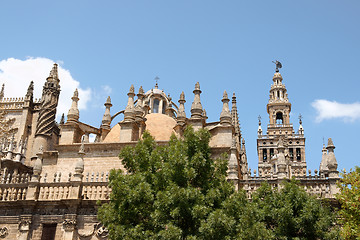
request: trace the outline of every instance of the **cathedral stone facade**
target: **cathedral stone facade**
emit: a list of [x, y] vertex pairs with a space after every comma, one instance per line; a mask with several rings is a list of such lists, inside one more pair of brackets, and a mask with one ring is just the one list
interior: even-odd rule
[[[296, 177], [308, 192], [323, 198], [334, 199], [334, 195], [337, 191], [336, 182], [339, 178], [332, 139], [323, 150], [319, 171], [307, 172], [305, 153], [305, 138], [301, 120], [299, 129], [296, 133], [290, 121], [291, 106], [281, 74], [276, 70], [270, 92], [270, 97], [267, 107], [269, 122], [266, 132], [262, 131], [260, 119], [259, 123], [257, 144], [258, 156], [258, 172], [248, 169], [245, 143], [240, 130], [235, 93], [230, 100], [226, 91], [224, 91], [219, 121], [207, 122], [206, 110], [202, 107], [200, 84], [195, 84], [193, 100], [189, 116], [185, 110], [185, 96], [182, 92], [177, 103], [156, 85], [146, 93], [141, 86], [136, 93], [132, 85], [127, 95], [127, 108], [117, 112], [111, 111], [112, 105], [110, 97], [106, 98], [104, 113], [100, 127], [92, 126], [79, 121], [78, 101], [80, 97], [76, 89], [67, 116], [63, 116], [58, 124], [55, 119], [61, 83], [55, 63], [44, 85], [41, 99], [33, 99], [33, 82], [30, 83], [26, 95], [21, 98], [8, 98], [3, 84], [0, 94], [0, 238], [9, 239], [37, 239], [41, 240], [62, 239], [107, 239], [107, 231], [97, 219], [97, 201], [108, 202], [111, 190], [108, 186], [109, 171], [114, 168], [123, 168], [121, 161], [118, 157], [120, 151], [124, 146], [135, 145], [144, 131], [148, 130], [159, 144], [165, 144], [172, 134], [182, 138], [185, 126], [191, 125], [196, 129], [207, 128], [212, 136], [210, 144], [214, 158], [227, 151], [229, 157], [228, 180], [234, 184], [235, 189], [244, 189], [250, 199], [252, 194], [264, 180], [276, 188], [283, 180]], [[96, 136], [94, 143], [89, 141], [90, 133]], [[116, 116], [123, 114], [123, 119], [118, 123]]]

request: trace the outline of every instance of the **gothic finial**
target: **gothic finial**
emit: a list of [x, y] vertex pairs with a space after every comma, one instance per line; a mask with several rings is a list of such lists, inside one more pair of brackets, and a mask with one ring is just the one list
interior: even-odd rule
[[282, 64], [277, 60], [271, 62], [275, 63], [276, 67], [276, 70], [274, 71], [279, 72], [279, 68], [282, 68]]
[[134, 85], [132, 84], [129, 90], [129, 93], [133, 93], [131, 94], [135, 93]]
[[0, 100], [2, 100], [4, 96], [4, 89], [5, 85], [3, 82], [2, 87], [0, 93]]
[[74, 92], [73, 97], [74, 97], [78, 98], [78, 89], [76, 88]]
[[330, 149], [335, 149], [335, 147], [331, 138], [329, 138], [328, 141], [328, 146], [325, 148]]
[[142, 86], [140, 86], [138, 94], [144, 94], [144, 91]]
[[261, 125], [261, 116], [260, 115], [258, 116], [259, 126]]
[[183, 91], [180, 95], [180, 100], [178, 101], [182, 100], [180, 101], [185, 101], [185, 95]]
[[65, 119], [64, 112], [61, 117], [60, 124], [64, 124], [65, 123]]
[[34, 82], [32, 81], [31, 81], [28, 87], [27, 92], [25, 96], [26, 100], [28, 100], [32, 99], [33, 95], [34, 86]]
[[[108, 97], [105, 104], [112, 104], [111, 103], [111, 99], [109, 95]], [[105, 105], [105, 106], [106, 106], [107, 105]]]
[[302, 124], [302, 115], [300, 113], [298, 118], [299, 120], [299, 124]]
[[237, 107], [236, 102], [236, 96], [234, 91], [232, 98], [232, 107], [231, 111], [232, 123], [235, 128], [235, 134], [240, 135], [241, 135], [240, 125], [238, 117]]

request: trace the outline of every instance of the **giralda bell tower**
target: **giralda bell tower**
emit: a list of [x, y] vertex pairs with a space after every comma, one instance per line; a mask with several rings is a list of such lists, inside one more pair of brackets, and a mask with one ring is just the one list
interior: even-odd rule
[[269, 122], [266, 133], [264, 135], [261, 126], [261, 119], [259, 116], [259, 123], [257, 145], [258, 158], [259, 162], [258, 167], [259, 175], [264, 176], [285, 177], [289, 178], [293, 176], [301, 176], [306, 174], [305, 143], [304, 131], [302, 124], [301, 116], [299, 116], [299, 128], [296, 134], [290, 119], [291, 105], [289, 101], [286, 87], [282, 82], [283, 79], [278, 69], [282, 67], [280, 62], [276, 61], [276, 71], [273, 77], [273, 83], [270, 89], [269, 101], [267, 105], [267, 112], [269, 115]]

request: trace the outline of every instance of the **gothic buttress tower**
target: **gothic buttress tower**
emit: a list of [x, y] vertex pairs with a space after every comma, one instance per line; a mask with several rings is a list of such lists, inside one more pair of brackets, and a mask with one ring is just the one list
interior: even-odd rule
[[[278, 175], [279, 173], [278, 165], [279, 153], [283, 152], [285, 156], [285, 171], [286, 177], [306, 175], [305, 144], [305, 140], [303, 128], [301, 124], [301, 119], [298, 133], [296, 134], [290, 121], [291, 104], [289, 101], [286, 87], [282, 82], [283, 79], [277, 67], [277, 69], [273, 77], [273, 83], [270, 90], [270, 97], [267, 106], [267, 111], [269, 115], [269, 122], [266, 134], [263, 134], [260, 119], [259, 124], [257, 144], [258, 158], [259, 160], [258, 169], [260, 176]], [[281, 142], [281, 149], [279, 149], [279, 142]], [[281, 167], [284, 164], [282, 159]], [[281, 171], [283, 175], [283, 167]]]
[[58, 138], [59, 130], [55, 122], [56, 110], [58, 103], [59, 96], [60, 92], [60, 88], [58, 75], [57, 64], [54, 64], [49, 76], [46, 80], [43, 89], [40, 108], [36, 128], [35, 135], [35, 139], [33, 147], [33, 154], [37, 153], [40, 147], [42, 147], [44, 151], [52, 148], [51, 144], [58, 141], [53, 138]]

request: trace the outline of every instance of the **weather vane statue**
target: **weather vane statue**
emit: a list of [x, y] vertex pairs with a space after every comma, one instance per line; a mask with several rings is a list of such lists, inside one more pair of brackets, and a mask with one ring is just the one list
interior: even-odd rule
[[282, 68], [282, 64], [278, 61], [276, 60], [271, 62], [275, 63], [276, 67], [276, 72], [279, 72], [279, 68]]

